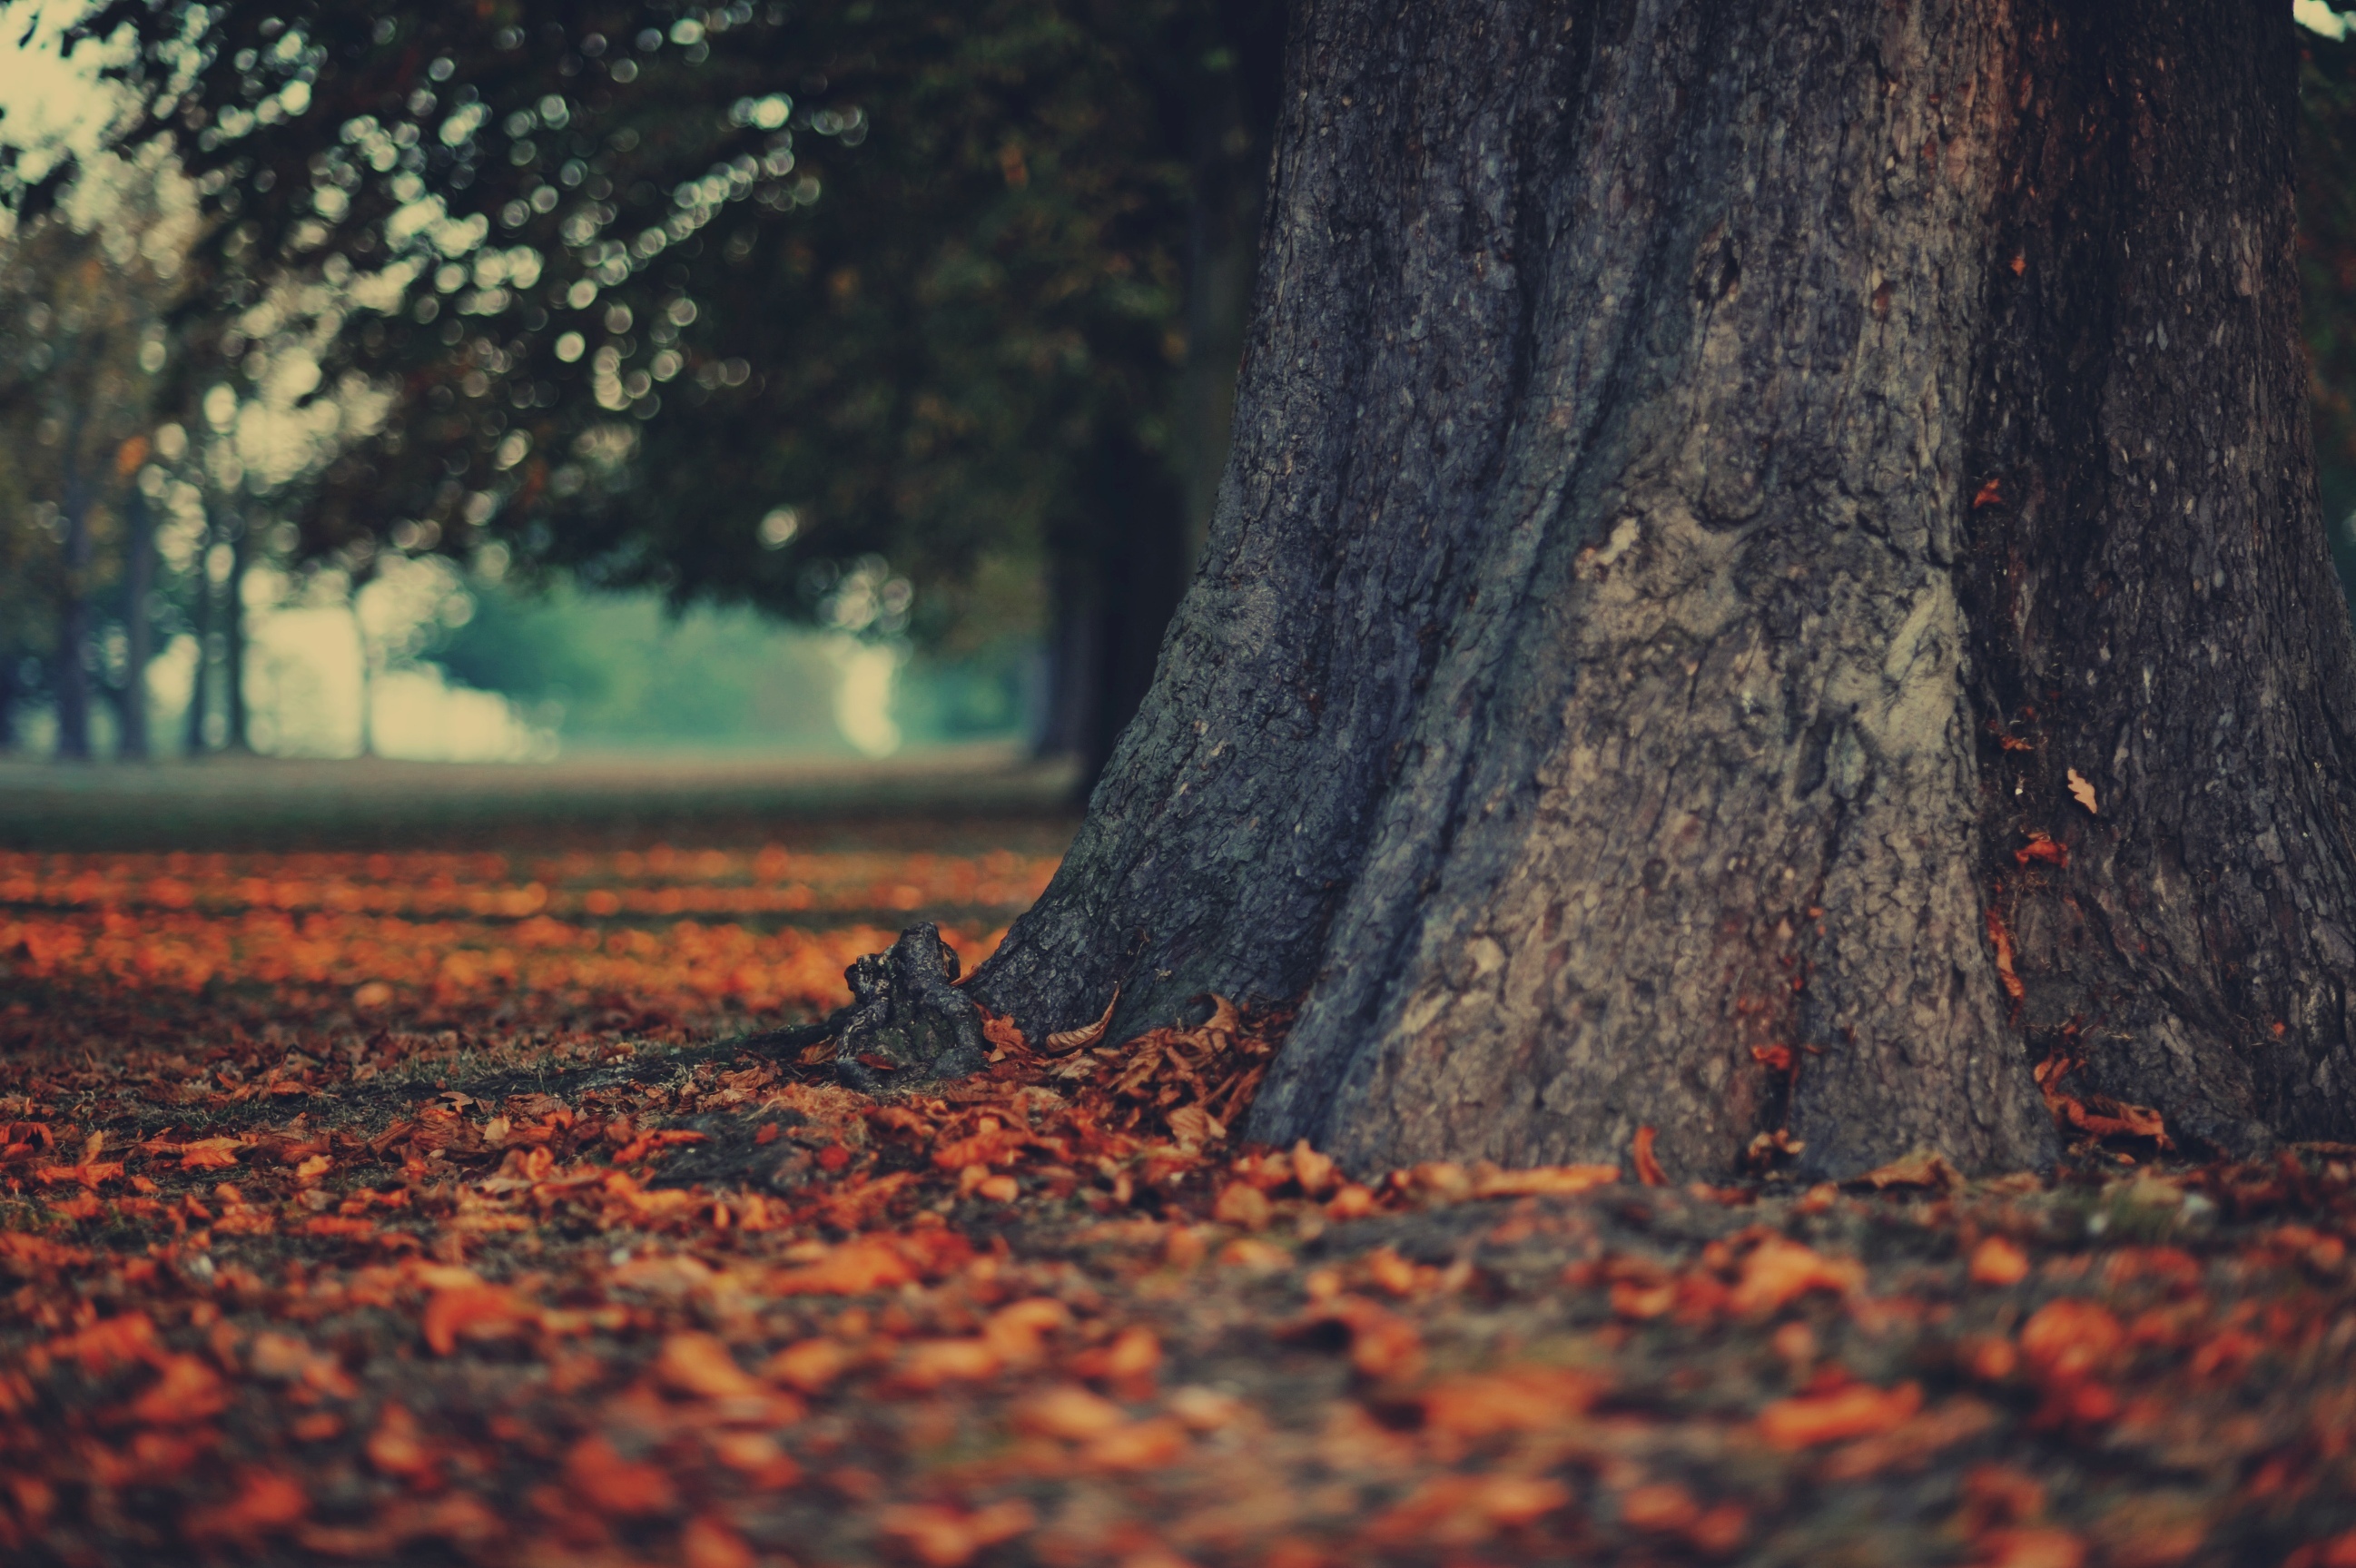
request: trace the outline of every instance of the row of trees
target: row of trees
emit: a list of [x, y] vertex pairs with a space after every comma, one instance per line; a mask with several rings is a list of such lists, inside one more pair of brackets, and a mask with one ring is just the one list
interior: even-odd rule
[[[296, 408], [374, 388], [386, 407], [305, 470], [268, 477], [291, 564], [361, 585], [391, 553], [498, 552], [526, 578], [562, 570], [595, 586], [649, 587], [957, 648], [1046, 614], [1057, 676], [1050, 745], [1100, 759], [1141, 691], [1215, 494], [1253, 250], [1279, 42], [1275, 9], [1205, 0], [1126, 6], [1020, 0], [980, 5], [408, 7], [371, 16], [332, 5], [136, 4], [98, 8], [76, 36], [112, 43], [127, 108], [116, 147], [164, 151], [200, 211], [160, 316], [170, 365], [138, 405], [191, 430], [216, 387], [245, 407], [297, 360], [314, 383]], [[49, 205], [73, 177], [65, 166], [18, 189], [26, 264], [44, 228], [81, 232]], [[211, 537], [241, 566], [253, 544], [217, 504]]]

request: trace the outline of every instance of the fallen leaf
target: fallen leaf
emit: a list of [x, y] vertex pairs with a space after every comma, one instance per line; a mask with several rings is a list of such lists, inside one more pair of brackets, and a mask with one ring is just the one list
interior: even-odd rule
[[1661, 1187], [1668, 1184], [1668, 1178], [1653, 1152], [1657, 1131], [1650, 1125], [1639, 1127], [1634, 1135], [1633, 1146], [1633, 1160], [1639, 1181], [1646, 1187]]
[[1973, 1251], [1968, 1269], [1968, 1277], [1976, 1283], [2005, 1287], [2019, 1283], [2029, 1273], [2029, 1262], [2026, 1254], [2016, 1243], [2002, 1236], [1991, 1236], [1983, 1240]]
[[836, 1339], [812, 1337], [777, 1350], [762, 1368], [763, 1375], [808, 1393], [820, 1393], [830, 1387], [851, 1365], [851, 1354]]
[[700, 1331], [672, 1334], [665, 1339], [653, 1368], [658, 1380], [666, 1387], [679, 1392], [711, 1399], [746, 1398], [764, 1393], [763, 1385], [738, 1366], [726, 1345], [715, 1337]]
[[2020, 1529], [2007, 1529], [1991, 1531], [1980, 1543], [1981, 1555], [1975, 1560], [1975, 1568], [2082, 1568], [2087, 1559], [2087, 1546], [2082, 1538], [2070, 1531], [2050, 1526]]
[[1036, 1519], [1028, 1502], [1010, 1498], [969, 1512], [949, 1505], [912, 1504], [885, 1509], [876, 1520], [882, 1535], [895, 1541], [926, 1568], [960, 1568], [980, 1552], [1029, 1531]]
[[1823, 1290], [1845, 1296], [1862, 1291], [1865, 1282], [1864, 1266], [1854, 1258], [1829, 1258], [1803, 1244], [1780, 1236], [1766, 1237], [1744, 1257], [1739, 1279], [1728, 1296], [1728, 1308], [1742, 1316], [1762, 1316], [1774, 1312], [1811, 1291]]
[[1267, 1227], [1272, 1215], [1269, 1198], [1255, 1187], [1239, 1181], [1228, 1184], [1222, 1191], [1214, 1208], [1213, 1219], [1219, 1223], [1257, 1230]]
[[1849, 1179], [1852, 1185], [1864, 1185], [1881, 1191], [1896, 1187], [1921, 1187], [1945, 1190], [1960, 1186], [1961, 1177], [1945, 1157], [1935, 1149], [1919, 1148], [1901, 1158]]
[[756, 1559], [751, 1548], [739, 1534], [723, 1520], [710, 1515], [698, 1515], [684, 1527], [680, 1535], [680, 1556], [684, 1568], [755, 1568]]
[[2096, 795], [2093, 785], [2073, 768], [2069, 768], [2066, 775], [2069, 792], [2090, 814], [2097, 814]]
[[190, 1354], [171, 1355], [161, 1363], [157, 1381], [131, 1403], [130, 1413], [134, 1421], [157, 1425], [192, 1423], [209, 1419], [227, 1407], [230, 1394], [221, 1379], [208, 1363]]
[[1985, 925], [1995, 952], [1999, 982], [2009, 997], [2017, 1004], [2025, 998], [2025, 987], [2015, 968], [2015, 952], [2008, 927], [1992, 903], [1985, 911]]
[[1858, 1382], [1825, 1393], [1790, 1397], [1767, 1405], [1759, 1418], [1760, 1432], [1768, 1443], [1779, 1448], [1796, 1449], [1884, 1432], [1899, 1425], [1922, 1407], [1921, 1385], [1909, 1381], [1890, 1391]]
[[1475, 1176], [1469, 1195], [1476, 1198], [1547, 1195], [1571, 1195], [1618, 1183], [1622, 1174], [1619, 1166], [1604, 1165], [1578, 1165], [1496, 1171]]
[[2044, 833], [2032, 832], [2029, 835], [2029, 843], [2013, 853], [2017, 863], [2024, 867], [2034, 862], [2048, 864], [2065, 868], [2070, 865], [2069, 849]]
[[249, 1541], [259, 1536], [285, 1530], [299, 1522], [308, 1513], [309, 1500], [300, 1483], [282, 1471], [254, 1467], [242, 1473], [236, 1495], [220, 1504], [191, 1509], [182, 1521], [183, 1534], [197, 1541]]
[[2019, 1334], [2021, 1355], [2056, 1381], [2077, 1380], [2104, 1368], [2125, 1341], [2126, 1332], [2115, 1314], [2101, 1304], [2066, 1296], [2046, 1304], [2029, 1318]]
[[1074, 1442], [1092, 1440], [1125, 1426], [1129, 1418], [1119, 1405], [1076, 1384], [1058, 1384], [1027, 1397], [1015, 1407], [1014, 1419], [1016, 1429]]
[[575, 1500], [594, 1512], [614, 1518], [634, 1519], [669, 1513], [677, 1505], [677, 1491], [669, 1477], [661, 1469], [648, 1464], [626, 1460], [604, 1435], [593, 1434], [579, 1440], [566, 1454], [563, 1468], [567, 1487]]
[[1091, 1025], [1069, 1030], [1051, 1033], [1044, 1037], [1043, 1055], [1061, 1056], [1093, 1046], [1104, 1037], [1117, 1007], [1120, 987], [1117, 984], [1102, 1015]]
[[421, 1326], [428, 1346], [439, 1356], [453, 1354], [459, 1336], [495, 1337], [507, 1336], [533, 1318], [533, 1310], [517, 1297], [511, 1288], [477, 1284], [436, 1291], [427, 1303]]

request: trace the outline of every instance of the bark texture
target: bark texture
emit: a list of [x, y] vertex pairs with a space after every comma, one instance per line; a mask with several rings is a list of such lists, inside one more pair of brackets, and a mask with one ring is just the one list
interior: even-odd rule
[[[2029, 1064], [2054, 1044], [2083, 1054], [2104, 1088], [2230, 1148], [2354, 1127], [2348, 1083], [2350, 632], [2325, 558], [2308, 455], [2289, 241], [2293, 41], [2279, 5], [1501, 0], [1308, 0], [1297, 12], [1233, 453], [1204, 564], [1063, 872], [972, 987], [1033, 1031], [1091, 1019], [1119, 981], [1121, 1030], [1165, 1022], [1197, 991], [1306, 998], [1248, 1127], [1270, 1141], [1304, 1135], [1360, 1167], [1441, 1155], [1518, 1163], [1615, 1156], [1648, 1124], [1673, 1175], [1725, 1171], [1759, 1132], [1788, 1125], [1814, 1172], [1851, 1172], [1927, 1144], [1976, 1169], [2042, 1164], [2057, 1147]], [[1775, 1045], [1799, 1051], [1796, 1084], [1757, 1057]], [[2031, 831], [2069, 849], [2023, 865]], [[2072, 768], [2096, 790], [2091, 816], [2068, 791]]]

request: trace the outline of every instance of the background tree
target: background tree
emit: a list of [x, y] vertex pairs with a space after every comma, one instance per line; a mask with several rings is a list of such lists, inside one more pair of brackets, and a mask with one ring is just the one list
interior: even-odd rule
[[2297, 47], [2285, 5], [1423, 5], [1317, 0], [1296, 12], [1262, 272], [1222, 509], [1157, 680], [1054, 885], [969, 988], [1037, 1032], [1081, 1023], [1121, 985], [1115, 1033], [1165, 1021], [1200, 991], [1303, 998], [1249, 1130], [1376, 1167], [1434, 1155], [1520, 1162], [1622, 1155], [1652, 1125], [1672, 1174], [1718, 1171], [1796, 1139], [1804, 1169], [1845, 1174], [1928, 1144], [1981, 1169], [2051, 1158], [2040, 1077], [2151, 1109], [2179, 1140], [2237, 1149], [2356, 1129], [2353, 763], [2356, 648], [2319, 532], [2291, 238]]
[[91, 755], [91, 704], [103, 696], [116, 708], [118, 747], [128, 757], [147, 754], [145, 675], [155, 617], [153, 525], [136, 482], [149, 455], [154, 410], [167, 357], [166, 316], [173, 302], [189, 215], [171, 199], [168, 172], [153, 158], [134, 166], [112, 158], [94, 165], [69, 203], [21, 223], [0, 258], [0, 336], [8, 346], [0, 377], [0, 416], [10, 431], [9, 456], [1, 467], [9, 600], [0, 659], [13, 667], [0, 703], [13, 709], [25, 694], [27, 659], [46, 665], [39, 685], [55, 709], [59, 756], [80, 759]]

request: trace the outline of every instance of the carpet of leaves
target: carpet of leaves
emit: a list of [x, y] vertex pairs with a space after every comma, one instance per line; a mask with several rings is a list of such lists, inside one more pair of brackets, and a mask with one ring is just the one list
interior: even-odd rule
[[1344, 1174], [1313, 1151], [1242, 1148], [1231, 1133], [1288, 1021], [1282, 1007], [1214, 1002], [1136, 1040], [1032, 1040], [992, 1018], [991, 1069], [937, 1093], [874, 1101], [836, 1086], [826, 1044], [741, 1038], [839, 1004], [842, 964], [890, 940], [878, 911], [926, 910], [972, 962], [1052, 870], [1053, 855], [791, 851], [771, 847], [487, 855], [0, 856], [0, 1560], [35, 1563], [1012, 1564], [1306, 1568], [1349, 1563], [1961, 1563], [1986, 1568], [2356, 1567], [2356, 1149], [2309, 1144], [2251, 1165], [2187, 1163], [2131, 1116], [2061, 1113], [2082, 1142], [2058, 1174], [1971, 1182], [1920, 1159], [1842, 1187], [1670, 1183], [1650, 1160], [1530, 1172], [1446, 1165]]

